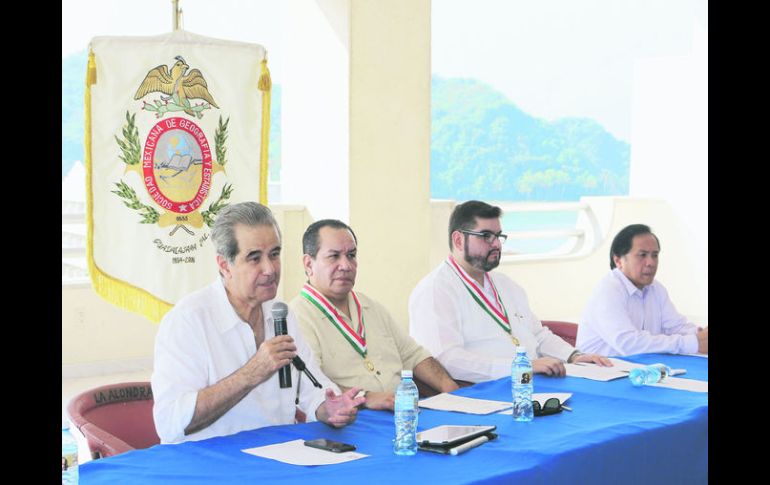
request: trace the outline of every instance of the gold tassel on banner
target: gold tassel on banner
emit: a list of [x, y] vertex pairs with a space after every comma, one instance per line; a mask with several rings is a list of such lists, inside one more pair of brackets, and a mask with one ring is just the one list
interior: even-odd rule
[[86, 182], [86, 202], [87, 234], [86, 255], [89, 275], [95, 292], [107, 301], [144, 316], [154, 323], [159, 323], [165, 313], [171, 309], [172, 305], [155, 297], [144, 290], [107, 275], [96, 265], [93, 255], [93, 229], [92, 142], [91, 95], [91, 87], [97, 81], [95, 58], [93, 52], [89, 52], [86, 76], [84, 129], [85, 133], [84, 148], [85, 152]]
[[271, 91], [272, 84], [269, 71], [267, 67], [267, 60], [265, 57], [261, 62], [261, 73], [258, 82], [258, 89], [262, 91]]
[[268, 164], [270, 121], [270, 114], [271, 92], [272, 84], [269, 71], [267, 67], [267, 61], [266, 57], [261, 62], [261, 73], [258, 82], [258, 88], [262, 93], [262, 107], [260, 153], [260, 203], [264, 205], [268, 205], [268, 198], [267, 194], [268, 186]]
[[90, 87], [91, 85], [96, 84], [97, 79], [96, 78], [96, 71], [95, 60], [93, 52], [89, 52], [86, 80], [86, 87]]

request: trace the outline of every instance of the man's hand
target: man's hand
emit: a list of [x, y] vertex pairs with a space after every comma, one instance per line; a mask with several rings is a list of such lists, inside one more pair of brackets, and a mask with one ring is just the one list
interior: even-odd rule
[[612, 362], [606, 357], [596, 354], [582, 354], [574, 357], [573, 363], [580, 362], [593, 363], [597, 364], [601, 366], [608, 367], [613, 366]]
[[285, 334], [263, 342], [259, 347], [255, 355], [248, 360], [245, 365], [229, 376], [212, 385], [200, 390], [198, 394], [192, 419], [183, 432], [187, 435], [205, 429], [236, 405], [247, 394], [258, 385], [268, 379], [280, 368], [290, 363], [292, 358], [296, 355], [296, 347], [292, 337]]
[[353, 422], [356, 417], [358, 405], [363, 404], [366, 400], [363, 396], [356, 398], [355, 396], [361, 389], [354, 387], [337, 396], [332, 389], [326, 389], [326, 400], [320, 404], [316, 411], [316, 418], [320, 421], [337, 428], [342, 427]]
[[288, 335], [280, 335], [268, 340], [264, 341], [259, 347], [256, 353], [246, 364], [242, 369], [244, 375], [248, 380], [249, 384], [253, 387], [268, 379], [274, 373], [281, 368], [291, 363], [291, 361], [296, 354], [296, 346], [292, 337]]
[[366, 393], [366, 401], [364, 404], [365, 408], [376, 410], [388, 410], [393, 411], [394, 409], [395, 398], [393, 392], [374, 392], [370, 391]]
[[540, 373], [552, 376], [562, 376], [566, 375], [566, 369], [561, 361], [555, 358], [547, 357], [542, 357], [532, 361], [533, 371], [536, 374]]
[[698, 353], [708, 354], [708, 327], [700, 330], [696, 332], [696, 336], [698, 340]]

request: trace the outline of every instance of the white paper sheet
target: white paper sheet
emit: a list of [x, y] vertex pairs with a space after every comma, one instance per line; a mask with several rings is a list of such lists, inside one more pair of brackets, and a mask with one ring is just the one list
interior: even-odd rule
[[[560, 403], [564, 404], [572, 395], [572, 393], [533, 393], [532, 396], [533, 401], [538, 401], [542, 407], [547, 399], [555, 397], [559, 399]], [[497, 414], [512, 415], [512, 408], [500, 412]]]
[[646, 364], [640, 364], [631, 362], [617, 358], [612, 358], [607, 358], [613, 363], [613, 367], [611, 369], [630, 372], [633, 368], [637, 368], [646, 366]]
[[322, 465], [342, 463], [370, 456], [355, 452], [349, 452], [337, 453], [305, 446], [303, 438], [291, 441], [241, 450], [242, 452], [290, 464], [307, 466], [314, 465]]
[[708, 392], [708, 381], [689, 379], [674, 377], [668, 377], [660, 382], [655, 384], [651, 384], [650, 386], [661, 387], [697, 392]]
[[604, 367], [590, 363], [571, 364], [566, 362], [565, 367], [567, 372], [567, 376], [584, 378], [592, 380], [603, 381], [607, 381], [628, 376], [628, 372], [626, 372], [619, 370], [615, 367]]
[[471, 398], [442, 393], [435, 396], [419, 401], [419, 406], [423, 408], [448, 411], [452, 411], [479, 415], [494, 413], [512, 406], [511, 402], [496, 401]]
[[564, 404], [573, 394], [571, 393], [533, 393], [532, 397], [533, 401], [538, 401], [542, 407], [547, 400], [551, 398], [555, 398], [559, 399], [560, 403]]

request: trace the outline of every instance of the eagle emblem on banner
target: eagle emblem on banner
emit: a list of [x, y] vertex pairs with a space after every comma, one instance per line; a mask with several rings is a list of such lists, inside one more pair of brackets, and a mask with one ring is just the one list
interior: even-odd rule
[[[132, 187], [123, 181], [115, 183], [117, 189], [112, 192], [122, 199], [125, 206], [138, 212], [141, 217], [140, 223], [173, 226], [169, 237], [181, 228], [190, 235], [195, 235], [194, 229], [212, 225], [217, 212], [226, 205], [233, 187], [226, 184], [216, 201], [203, 210], [203, 204], [208, 199], [214, 173], [225, 171], [227, 133], [229, 118], [225, 120], [220, 116], [212, 145], [203, 128], [190, 119], [178, 116], [159, 120], [142, 138], [136, 126], [136, 114], [127, 111], [121, 137], [114, 136], [122, 154], [120, 158], [126, 166], [126, 172], [134, 170], [138, 172], [154, 205], [141, 203]], [[201, 71], [196, 68], [187, 73], [189, 66], [181, 55], [177, 55], [170, 70], [165, 64], [149, 70], [137, 90], [133, 100], [139, 100], [154, 93], [162, 94], [150, 104], [145, 99], [140, 111], [153, 112], [158, 119], [171, 112], [185, 113], [196, 119], [202, 118], [202, 111], [217, 106]], [[202, 99], [201, 103], [192, 104], [191, 100]]]
[[88, 270], [94, 290], [107, 301], [157, 322], [183, 296], [211, 282], [217, 276], [210, 230], [224, 207], [237, 201], [258, 200], [266, 205], [271, 82], [263, 45], [209, 38], [180, 29], [168, 34], [150, 37], [97, 37], [91, 40], [86, 79], [86, 118], [87, 252]]
[[[153, 104], [144, 102], [143, 109], [157, 113], [156, 117], [161, 118], [166, 112], [182, 111], [191, 116], [196, 116], [199, 120], [203, 116], [202, 111], [211, 108], [211, 106], [218, 107], [210, 93], [204, 77], [199, 69], [193, 69], [186, 75], [189, 66], [181, 56], [178, 55], [174, 58], [175, 62], [170, 69], [165, 65], [160, 65], [149, 71], [136, 92], [134, 99], [139, 100], [149, 93], [158, 92], [168, 95], [155, 100]], [[194, 106], [191, 105], [190, 99], [203, 99], [205, 103], [199, 103]]]

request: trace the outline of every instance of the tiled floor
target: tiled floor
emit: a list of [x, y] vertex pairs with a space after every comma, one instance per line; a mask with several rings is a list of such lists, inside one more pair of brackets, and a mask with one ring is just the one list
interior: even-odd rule
[[[66, 407], [69, 402], [73, 397], [82, 392], [93, 388], [108, 384], [125, 382], [144, 381], [149, 381], [152, 373], [150, 370], [117, 374], [112, 374], [78, 378], [62, 379], [62, 426], [67, 422]], [[78, 442], [79, 446], [79, 462], [84, 463], [90, 460], [90, 457], [84, 437], [74, 427], [70, 430]]]

